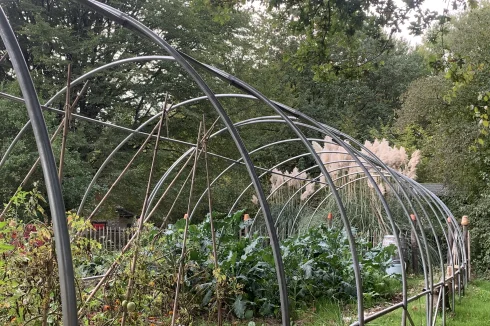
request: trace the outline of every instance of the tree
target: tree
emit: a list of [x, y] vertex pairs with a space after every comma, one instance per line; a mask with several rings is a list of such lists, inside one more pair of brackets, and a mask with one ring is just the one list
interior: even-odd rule
[[451, 82], [440, 75], [422, 78], [412, 83], [403, 97], [403, 105], [399, 111], [396, 126], [398, 133], [408, 133], [416, 136], [412, 139], [421, 150], [424, 158], [419, 171], [419, 181], [426, 182], [438, 182], [447, 184], [452, 189], [462, 194], [477, 193], [484, 185], [480, 175], [482, 157], [473, 151], [471, 147], [478, 132], [477, 125], [469, 112], [464, 109], [465, 99], [461, 98], [448, 102], [444, 96], [451, 90]]
[[[66, 84], [68, 63], [72, 68], [72, 76], [77, 77], [89, 70], [118, 59], [144, 55], [165, 54], [160, 48], [85, 7], [67, 0], [41, 1], [10, 1], [4, 8], [17, 35], [25, 58], [30, 69], [41, 101], [45, 101]], [[87, 117], [128, 127], [135, 128], [161, 110], [167, 93], [171, 103], [177, 103], [199, 94], [196, 85], [182, 73], [180, 68], [172, 62], [128, 64], [95, 76], [90, 81], [87, 93], [81, 97], [77, 109], [78, 113]], [[135, 1], [111, 1], [111, 5], [138, 18], [151, 28], [162, 34], [168, 42], [177, 48], [211, 64], [218, 64], [232, 57], [232, 52], [239, 39], [239, 30], [247, 28], [249, 17], [246, 13], [236, 12], [228, 22], [215, 22], [213, 11], [208, 7], [193, 6], [189, 1], [167, 0], [145, 2]], [[76, 120], [73, 124], [69, 136], [63, 189], [68, 209], [76, 208], [89, 181], [106, 156], [126, 134], [106, 127]], [[143, 197], [145, 178], [148, 168], [149, 160], [145, 157], [132, 168], [123, 186], [115, 191], [111, 200], [116, 202], [124, 200], [130, 210], [137, 211]], [[12, 168], [8, 185], [4, 185], [3, 202], [8, 201], [35, 158], [36, 152], [32, 142], [26, 141], [21, 157], [12, 156], [9, 162]], [[136, 138], [123, 148], [114, 162], [101, 177], [95, 192], [103, 192], [112, 182], [133, 154], [141, 146], [142, 138]], [[197, 110], [183, 109], [173, 116], [168, 130], [174, 137], [195, 143], [197, 129], [185, 128], [186, 124], [202, 117]], [[26, 119], [25, 110], [11, 111], [16, 106], [8, 101], [1, 111], [23, 113], [22, 118], [12, 119], [12, 123], [2, 125], [1, 133], [6, 136], [3, 151]], [[185, 148], [166, 143], [159, 157], [160, 163], [158, 173], [162, 173]], [[14, 86], [12, 68], [7, 60], [0, 64], [1, 81], [5, 89]], [[53, 114], [45, 114], [48, 126], [52, 131], [61, 122], [61, 116]], [[64, 97], [60, 97], [53, 105], [63, 109]], [[82, 86], [78, 86], [72, 90], [72, 102]], [[59, 144], [57, 140], [54, 144], [55, 156], [59, 150]], [[128, 192], [130, 188], [133, 196], [126, 200]], [[154, 127], [154, 123], [143, 131], [149, 131]], [[14, 163], [14, 158], [23, 161]], [[38, 173], [33, 179], [40, 178]]]
[[472, 255], [476, 270], [481, 273], [488, 273], [488, 222], [490, 218], [488, 214], [488, 195], [490, 171], [487, 106], [488, 98], [489, 68], [486, 48], [490, 35], [487, 28], [490, 17], [490, 6], [486, 2], [477, 7], [467, 11], [445, 23], [444, 29], [436, 26], [434, 30], [443, 32], [434, 37], [430, 34], [420, 52], [424, 54], [433, 71], [431, 76], [418, 79], [412, 83], [403, 97], [403, 104], [398, 114], [397, 124], [399, 135], [408, 140], [417, 143], [424, 157], [420, 171], [422, 181], [446, 183], [452, 191], [447, 201], [456, 214], [472, 216]]
[[[317, 79], [329, 79], [340, 74], [355, 78], [374, 67], [379, 62], [378, 57], [393, 48], [393, 35], [400, 30], [401, 26], [413, 18], [409, 27], [414, 34], [422, 34], [423, 30], [439, 17], [436, 13], [421, 9], [424, 1], [407, 1], [399, 2], [391, 0], [387, 1], [367, 0], [338, 0], [334, 1], [326, 0], [317, 1], [301, 0], [269, 0], [263, 2], [271, 14], [286, 22], [288, 27], [297, 38], [299, 45], [296, 52], [291, 56], [291, 62], [299, 69], [312, 69]], [[232, 7], [240, 10], [240, 4], [245, 1], [233, 0], [214, 0], [207, 3], [228, 13]], [[452, 1], [455, 5], [464, 1]], [[198, 2], [207, 2], [202, 0], [193, 0]]]

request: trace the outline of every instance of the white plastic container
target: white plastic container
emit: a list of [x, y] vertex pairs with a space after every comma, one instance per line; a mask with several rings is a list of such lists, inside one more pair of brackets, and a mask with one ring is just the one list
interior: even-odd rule
[[402, 265], [400, 261], [398, 260], [394, 260], [392, 263], [392, 265], [386, 268], [386, 273], [389, 275], [394, 275], [396, 274], [401, 275], [402, 273]]
[[[386, 273], [389, 275], [402, 274], [402, 266], [406, 264], [405, 263], [404, 261], [400, 259], [398, 252], [398, 248], [397, 250], [392, 258], [393, 259], [392, 263], [388, 268], [387, 266]], [[382, 247], [386, 247], [393, 244], [397, 247], [395, 237], [394, 235], [385, 235], [382, 242]]]

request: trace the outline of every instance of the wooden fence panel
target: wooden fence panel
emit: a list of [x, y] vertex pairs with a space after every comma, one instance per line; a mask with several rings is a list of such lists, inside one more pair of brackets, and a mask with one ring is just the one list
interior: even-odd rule
[[103, 249], [113, 251], [118, 251], [122, 249], [129, 241], [135, 231], [131, 228], [111, 227], [106, 227], [95, 229], [90, 229], [88, 233], [85, 234], [86, 237], [92, 240], [99, 242], [102, 246]]

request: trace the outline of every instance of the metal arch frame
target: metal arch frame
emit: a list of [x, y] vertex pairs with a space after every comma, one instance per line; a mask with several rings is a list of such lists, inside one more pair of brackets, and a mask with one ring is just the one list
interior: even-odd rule
[[[424, 190], [417, 186], [417, 193], [420, 189], [422, 192], [420, 196], [430, 207], [437, 221], [444, 236], [445, 241], [449, 249], [449, 239], [439, 217], [445, 218], [437, 213], [432, 204], [435, 204], [435, 202], [430, 200], [431, 198], [427, 196]], [[431, 218], [427, 217], [427, 221], [431, 224], [431, 228], [434, 234], [434, 237], [436, 241], [440, 258], [442, 278], [445, 282], [446, 278], [444, 266], [444, 256], [442, 253], [438, 238], [432, 225]], [[445, 294], [442, 298], [442, 312], [443, 324], [446, 320], [446, 299]], [[455, 294], [454, 287], [454, 282], [452, 281], [452, 294], [453, 308], [454, 306], [454, 298]], [[420, 204], [421, 208], [425, 211], [422, 204], [419, 199], [417, 195], [416, 199]], [[452, 267], [454, 271], [454, 261], [451, 259]], [[434, 323], [437, 316], [437, 312], [434, 317]], [[440, 210], [439, 213], [443, 213]], [[451, 277], [454, 278], [454, 275]]]
[[[308, 139], [311, 141], [315, 140], [318, 141], [323, 141], [320, 139]], [[263, 119], [262, 121], [263, 117], [262, 117], [258, 119], [261, 119], [260, 123], [261, 122], [265, 121]], [[239, 124], [243, 124], [243, 120], [242, 122], [238, 123]], [[283, 122], [281, 121], [276, 121], [279, 122]], [[269, 117], [264, 117], [267, 118]], [[249, 121], [248, 123], [250, 123]]]
[[[419, 250], [423, 249], [422, 248], [422, 246], [419, 246]], [[421, 251], [421, 255], [423, 258], [423, 254]], [[310, 198], [315, 195], [313, 193], [312, 196]], [[314, 192], [316, 193], [319, 191]], [[294, 195], [295, 194], [291, 195], [294, 196]], [[326, 199], [322, 200], [325, 201], [325, 200]], [[279, 122], [281, 121], [276, 121]], [[363, 177], [366, 178], [368, 177]], [[315, 140], [317, 140], [316, 138]], [[320, 139], [320, 141], [321, 141], [321, 140]], [[316, 166], [315, 165], [315, 167], [316, 167]], [[304, 186], [303, 185], [303, 187], [304, 187]], [[317, 208], [318, 208], [318, 207], [317, 206]], [[299, 214], [299, 213], [298, 212], [298, 214]], [[395, 234], [396, 234], [396, 233], [395, 232]], [[426, 246], [425, 245], [425, 247], [426, 247]]]
[[[110, 68], [118, 66], [122, 64], [134, 62], [141, 62], [156, 60], [173, 60], [173, 57], [169, 56], [142, 56], [140, 57], [136, 57], [123, 59], [115, 61], [94, 69], [79, 77], [71, 82], [71, 87], [77, 86], [79, 84], [97, 73], [105, 70]], [[30, 126], [31, 122], [29, 119], [26, 123], [9, 146], [7, 150], [4, 154], [0, 162], [0, 167], [3, 165], [6, 159], [9, 155], [13, 148], [20, 138], [27, 130]], [[64, 115], [65, 111], [52, 108], [48, 108], [54, 101], [66, 91], [67, 87], [65, 86], [46, 102], [42, 108], [45, 109], [52, 110]], [[0, 96], [6, 97], [18, 101], [22, 101], [22, 99], [15, 98], [14, 96], [9, 96], [8, 94], [0, 93]], [[87, 118], [77, 114], [73, 113], [72, 115], [73, 117], [82, 118], [93, 120], [101, 122], [94, 119]]]
[[187, 73], [208, 98], [211, 103], [229, 132], [246, 165], [249, 175], [253, 182], [258, 198], [266, 219], [275, 265], [279, 288], [281, 307], [281, 316], [283, 325], [289, 326], [290, 323], [286, 282], [278, 238], [272, 223], [272, 217], [268, 203], [265, 199], [264, 193], [262, 187], [254, 169], [253, 164], [243, 143], [237, 131], [218, 100], [212, 91], [190, 64], [173, 48], [162, 38], [135, 19], [111, 7], [104, 4], [89, 0], [77, 0], [81, 3], [90, 7], [95, 11], [112, 19], [126, 28], [133, 29], [158, 45], [169, 54], [173, 56], [175, 60]]
[[[441, 213], [441, 219], [442, 217], [447, 225], [447, 220], [444, 215], [444, 214], [451, 219], [453, 225], [458, 225], [458, 221], [456, 220], [451, 212], [443, 202], [436, 196], [431, 192], [419, 184], [410, 179], [405, 176], [401, 175], [400, 178], [412, 187], [418, 192], [425, 195], [430, 198], [431, 202], [433, 202]], [[465, 244], [463, 240], [463, 236], [460, 228], [456, 228], [457, 235], [458, 235], [456, 239], [461, 243], [457, 248], [461, 253], [462, 259], [459, 259], [466, 265], [467, 258], [465, 255]]]
[[[365, 170], [366, 176], [370, 181], [373, 185], [374, 188], [378, 190], [378, 196], [380, 193], [379, 189], [376, 183], [372, 178], [371, 174], [365, 169], [364, 164], [358, 166]], [[392, 225], [393, 230], [397, 229], [389, 212], [387, 209], [388, 217]], [[423, 247], [427, 248], [427, 241], [425, 237], [425, 235], [422, 229], [421, 228], [422, 236], [425, 246]], [[425, 266], [425, 261], [424, 259], [422, 260], [424, 271], [424, 275], [427, 275], [426, 270], [427, 272], [426, 264]], [[431, 287], [432, 289], [432, 282], [428, 281], [426, 276], [426, 287]], [[380, 198], [385, 204], [385, 208], [387, 208], [387, 204], [382, 195], [381, 194]], [[419, 243], [419, 247], [421, 250], [422, 246], [420, 244], [420, 240], [417, 234], [417, 240]], [[364, 309], [360, 308], [358, 304], [358, 315], [361, 315], [360, 311]], [[406, 299], [406, 285], [404, 285], [404, 296]], [[309, 125], [303, 124], [301, 125], [308, 127], [315, 129], [317, 128], [315, 128]], [[429, 274], [431, 274], [430, 261], [429, 259]], [[408, 211], [406, 211], [407, 215], [407, 217], [411, 222]], [[398, 234], [395, 232], [393, 232], [396, 238], [398, 238]], [[405, 277], [406, 276], [402, 275], [402, 279], [403, 279], [405, 284]], [[398, 243], [398, 249], [401, 250], [401, 247]], [[373, 164], [372, 166], [376, 171], [377, 169]], [[352, 157], [356, 158], [358, 157], [351, 154]], [[344, 149], [348, 149], [345, 146], [344, 144]], [[422, 259], [424, 256], [425, 255], [421, 255]], [[402, 274], [404, 274], [404, 272], [402, 269]], [[277, 122], [281, 122], [280, 119], [279, 121], [275, 121]], [[330, 134], [326, 134], [330, 136], [332, 135]], [[361, 155], [362, 157], [362, 153], [360, 153]], [[317, 129], [319, 132], [320, 130]], [[322, 166], [323, 168], [323, 163]], [[328, 175], [327, 178], [329, 177]]]
[[[315, 155], [312, 153], [320, 168], [329, 183], [334, 194], [335, 199], [337, 202], [347, 235], [353, 257], [354, 270], [356, 277], [356, 283], [358, 294], [358, 300], [357, 304], [358, 310], [359, 325], [364, 325], [364, 319], [362, 297], [362, 283], [360, 275], [360, 268], [355, 251], [353, 236], [343, 205], [334, 187], [332, 187], [330, 177]], [[353, 147], [341, 140], [338, 133], [332, 132], [333, 128], [329, 128], [325, 125], [319, 123], [302, 113], [283, 105], [275, 105], [267, 101], [279, 114], [278, 108], [310, 123], [328, 135], [336, 142], [342, 145], [353, 158], [358, 159], [353, 153]], [[229, 82], [233, 85], [259, 98], [261, 94], [256, 91], [250, 86], [237, 78], [229, 74], [211, 66], [201, 63], [190, 57], [183, 54], [188, 59], [197, 65], [208, 70], [216, 76], [221, 78]], [[383, 197], [381, 192], [376, 183], [363, 164], [359, 161], [361, 169], [365, 170], [366, 175], [378, 194], [385, 210], [393, 230], [396, 230], [396, 226], [393, 221], [389, 208]], [[404, 301], [403, 309], [402, 325], [405, 325], [407, 317], [407, 296], [406, 292], [407, 288], [405, 272], [402, 268], [403, 293]], [[398, 234], [394, 231], [395, 242], [400, 249], [400, 243]], [[391, 173], [384, 163], [378, 160], [377, 164]], [[426, 276], [426, 287], [432, 291], [432, 283], [429, 283]], [[422, 259], [424, 271], [424, 275], [427, 275], [426, 271], [425, 260]], [[421, 234], [425, 244], [426, 242], [425, 234], [421, 228]], [[427, 307], [427, 311], [431, 299], [429, 295]], [[310, 148], [310, 144], [305, 144], [306, 147]], [[373, 164], [372, 166], [376, 171], [377, 169]], [[420, 243], [418, 236], [416, 241]], [[407, 218], [410, 219], [408, 211]], [[428, 272], [431, 274], [431, 267]], [[291, 129], [293, 127], [288, 123]], [[415, 228], [413, 232], [417, 233]], [[428, 263], [430, 267], [430, 259]], [[370, 152], [366, 149], [369, 154]]]
[[[256, 121], [251, 121], [246, 123], [255, 123], [266, 122], [260, 118], [255, 118]], [[298, 141], [298, 139], [286, 139], [288, 140], [284, 140], [277, 142], [278, 143], [282, 143], [292, 141]], [[254, 151], [276, 144], [276, 143], [270, 143], [266, 145], [251, 152], [250, 151], [251, 155]], [[284, 123], [284, 121], [280, 120], [273, 120], [271, 121], [266, 121], [269, 122], [275, 122]], [[232, 167], [235, 164], [233, 164], [219, 174], [222, 175], [228, 169]], [[311, 140], [322, 141], [321, 139], [309, 139], [311, 142]], [[420, 246], [419, 246], [420, 251], [424, 247]], [[243, 125], [240, 122], [236, 124], [238, 125]], [[422, 258], [424, 256], [422, 252], [421, 253]], [[224, 131], [222, 130], [218, 132], [217, 133]], [[424, 246], [425, 249], [428, 246]], [[428, 282], [431, 284], [434, 282]], [[200, 197], [202, 198], [204, 194]], [[253, 120], [255, 119], [251, 119], [249, 120]], [[424, 245], [426, 242], [425, 240]], [[426, 273], [423, 274], [426, 275]]]
[[[440, 264], [441, 272], [444, 279], [444, 262], [439, 240], [437, 236], [436, 232], [427, 212], [418, 197], [419, 196], [413, 196], [414, 199], [418, 205], [422, 214], [417, 214], [418, 227], [422, 230], [422, 223], [423, 219], [419, 219], [424, 216], [429, 224], [432, 233], [436, 242], [436, 246], [439, 254], [440, 260]], [[430, 276], [431, 291], [434, 287], [434, 282], [432, 269], [430, 264], [429, 266]], [[430, 255], [427, 249], [429, 249], [426, 238], [424, 242], [427, 257], [430, 263]], [[432, 323], [432, 308], [427, 311], [431, 312], [427, 315], [427, 319]], [[428, 301], [428, 307], [433, 307], [432, 300], [432, 296], [429, 296]], [[443, 300], [443, 306], [445, 309], [445, 303]], [[444, 317], [445, 319], [445, 312], [443, 312]]]
[[[434, 228], [431, 222], [430, 223], [430, 218], [428, 218], [428, 215], [423, 208], [423, 207], [420, 202], [418, 202], [422, 209], [430, 225], [433, 235], [435, 235], [435, 232]], [[438, 249], [439, 255], [441, 257], [441, 261], [442, 263], [442, 258], [439, 244], [436, 236], [435, 236], [436, 244]], [[279, 164], [274, 167], [276, 167], [282, 164], [280, 162]], [[427, 248], [427, 247], [424, 241], [424, 247]], [[433, 284], [433, 280], [432, 279], [430, 283]], [[269, 170], [274, 169], [272, 168], [268, 170], [271, 171]], [[280, 122], [282, 121], [278, 121], [276, 122]], [[432, 270], [431, 267], [430, 270]], [[316, 138], [315, 140], [317, 140]], [[282, 163], [284, 163], [283, 161]]]
[[[440, 257], [442, 258], [440, 250], [440, 246], [437, 246], [439, 254]], [[431, 224], [430, 221], [430, 219], [425, 211], [424, 212], [425, 216], [426, 215], [429, 222]], [[435, 234], [435, 231], [432, 225], [431, 225], [432, 233]], [[280, 163], [274, 167], [270, 169], [269, 170], [269, 171], [274, 168], [282, 164]], [[419, 204], [423, 210], [423, 206], [422, 206], [419, 201]], [[438, 244], [437, 241], [437, 237], [435, 237], [436, 241], [436, 244]], [[351, 181], [353, 182], [357, 181], [355, 180]], [[290, 196], [294, 196], [294, 193], [293, 195]], [[311, 195], [314, 196], [314, 195], [315, 194]], [[367, 177], [362, 177], [365, 178]], [[319, 208], [318, 206], [317, 209]], [[284, 163], [283, 161], [282, 163]], [[313, 180], [312, 182], [314, 182]], [[283, 183], [285, 183], [284, 181]], [[442, 259], [441, 260], [442, 262]], [[443, 304], [444, 306], [444, 303]]]
[[[430, 204], [431, 208], [434, 212], [435, 215], [440, 217], [440, 219], [436, 219], [439, 223], [447, 241], [448, 240], [448, 236], [445, 231], [444, 224], [452, 228], [453, 225], [458, 225], [452, 214], [445, 204], [436, 196], [428, 190], [405, 176], [400, 176], [404, 181], [416, 190], [425, 201]], [[456, 264], [466, 269], [467, 261], [465, 256], [466, 252], [464, 249], [466, 244], [464, 243], [460, 228], [456, 228], [456, 233], [455, 241], [459, 242], [459, 244], [456, 248], [457, 260]], [[455, 263], [453, 259], [452, 255], [450, 255], [451, 264], [454, 272], [454, 267]], [[441, 215], [436, 214], [432, 205], [435, 205], [440, 214]], [[452, 222], [448, 223], [446, 216], [450, 218]], [[448, 250], [452, 250], [451, 249], [448, 242]], [[444, 223], [439, 220], [443, 218]], [[453, 299], [453, 306], [454, 304], [454, 297]]]
[[[425, 213], [425, 210], [420, 202], [419, 198], [422, 198], [430, 207], [434, 214], [444, 236], [446, 243], [448, 246], [448, 250], [451, 250], [447, 233], [440, 219], [441, 217], [447, 224], [447, 220], [444, 216], [444, 211], [454, 220], [453, 216], [447, 208], [436, 196], [426, 189], [412, 180], [401, 174], [400, 179], [404, 181], [409, 187], [413, 188], [418, 195], [414, 196], [415, 199], [424, 211]], [[444, 286], [445, 281], [451, 281], [452, 291], [452, 303], [454, 308], [455, 300], [455, 274], [461, 275], [461, 271], [459, 269], [456, 273], [454, 266], [456, 265], [451, 254], [450, 257], [450, 262], [453, 270], [453, 274], [448, 280], [445, 275], [444, 263], [444, 257], [441, 252], [439, 244], [438, 245], [438, 249], [441, 262], [442, 284], [439, 286]], [[460, 255], [461, 250], [463, 255], [466, 252], [462, 249], [465, 245], [462, 240], [462, 236], [460, 234], [453, 240], [459, 242], [461, 246], [456, 246], [457, 250], [457, 264], [465, 269], [466, 263], [461, 264]], [[435, 232], [431, 220], [426, 214], [428, 223], [430, 224], [432, 232], [434, 232]], [[445, 297], [442, 297], [442, 306], [444, 309], [446, 304]], [[443, 310], [442, 318], [445, 325], [445, 311]], [[436, 314], [431, 322], [434, 325], [437, 317]], [[434, 210], [433, 204], [438, 208], [439, 214]], [[438, 238], [434, 233], [434, 238], [438, 244]], [[461, 284], [459, 281], [459, 289], [461, 288]]]
[[[431, 293], [435, 287], [432, 272], [433, 268], [428, 249], [427, 237], [419, 222], [417, 231], [409, 216], [409, 211], [427, 220], [436, 242], [444, 280], [444, 263], [440, 245], [430, 215], [424, 207], [424, 202], [428, 205], [436, 218], [447, 242], [448, 238], [440, 218], [446, 213], [453, 220], [456, 234], [458, 256], [457, 260], [465, 274], [467, 261], [465, 246], [456, 221], [446, 206], [435, 196], [413, 181], [389, 168], [361, 144], [346, 135], [280, 103], [271, 101], [250, 86], [235, 77], [215, 68], [201, 63], [186, 55], [175, 50], [161, 38], [136, 20], [107, 5], [91, 0], [77, 0], [130, 29], [135, 30], [167, 51], [172, 56], [152, 56], [131, 58], [115, 61], [92, 70], [77, 79], [78, 83], [98, 72], [128, 62], [155, 60], [175, 60], [193, 79], [206, 96], [179, 103], [181, 105], [204, 99], [209, 100], [225, 125], [221, 132], [228, 131], [242, 156], [238, 160], [217, 154], [209, 153], [232, 162], [229, 168], [238, 164], [245, 165], [247, 169], [264, 214], [273, 249], [277, 277], [280, 291], [281, 309], [283, 325], [289, 325], [285, 279], [275, 226], [280, 216], [273, 222], [268, 202], [259, 179], [272, 170], [255, 167], [249, 156], [263, 147], [250, 152], [246, 150], [237, 128], [248, 123], [278, 122], [286, 124], [299, 137], [294, 141], [300, 141], [307, 150], [303, 155], [313, 157], [317, 164], [310, 168], [318, 168], [324, 176], [339, 209], [349, 242], [353, 261], [358, 299], [358, 324], [363, 325], [374, 318], [364, 318], [362, 296], [362, 283], [354, 240], [343, 202], [340, 197], [335, 181], [311, 145], [312, 138], [307, 138], [299, 127], [305, 127], [318, 131], [332, 138], [334, 142], [343, 148], [363, 172], [364, 176], [351, 182], [367, 179], [380, 199], [392, 228], [399, 251], [401, 247], [391, 210], [374, 178], [379, 177], [392, 189], [408, 220], [421, 250], [425, 247], [426, 255], [421, 254], [427, 292]], [[55, 235], [58, 240], [56, 250], [61, 253], [68, 251], [66, 243], [58, 245], [65, 237], [63, 227], [64, 205], [62, 200], [59, 182], [54, 182], [53, 176], [56, 166], [47, 135], [38, 99], [23, 60], [11, 43], [7, 48], [14, 64], [14, 68], [18, 76], [28, 109], [39, 150], [47, 185], [50, 202], [55, 222]], [[247, 98], [261, 101], [274, 110], [279, 117], [263, 117], [233, 124], [218, 100], [220, 95], [214, 94], [194, 69], [193, 64], [204, 68], [213, 75], [224, 79], [250, 95], [230, 94], [222, 96]], [[61, 286], [64, 325], [75, 325], [73, 321], [76, 316], [76, 302], [74, 318], [71, 311], [73, 304], [67, 305], [70, 294], [70, 280], [66, 282], [73, 270], [71, 263], [71, 256], [58, 255], [58, 259], [65, 258], [60, 264], [60, 280], [64, 277]], [[162, 137], [164, 139], [180, 143], [190, 147], [164, 174], [152, 191], [152, 201], [167, 177], [189, 154], [196, 150], [195, 144]], [[148, 135], [140, 131], [148, 122], [135, 130], [109, 124], [105, 125], [131, 132], [128, 136], [113, 150], [104, 163], [109, 162], [120, 147], [134, 135]], [[1, 37], [11, 42], [16, 39], [2, 10], [0, 17]], [[406, 291], [406, 277], [402, 269], [403, 291], [403, 314], [402, 325], [406, 324], [408, 299]], [[4, 164], [15, 144], [30, 125], [29, 121], [17, 135], [0, 161], [0, 167]], [[91, 182], [79, 208], [81, 212], [89, 191], [106, 165], [103, 165]], [[63, 88], [45, 105], [47, 106], [67, 89]], [[357, 150], [345, 140], [353, 141], [362, 151]], [[100, 121], [80, 116], [78, 118], [104, 124]], [[234, 206], [250, 186], [249, 184], [235, 202]], [[427, 313], [427, 320], [431, 320], [432, 308]], [[286, 163], [295, 157], [279, 163], [276, 167]], [[265, 170], [259, 177], [256, 170]], [[227, 172], [227, 167], [217, 178]], [[284, 143], [280, 141], [268, 146]], [[198, 204], [200, 200], [195, 204], [193, 213]], [[310, 199], [320, 192], [316, 191]], [[62, 275], [62, 270], [69, 273]], [[429, 294], [428, 305], [431, 299]]]

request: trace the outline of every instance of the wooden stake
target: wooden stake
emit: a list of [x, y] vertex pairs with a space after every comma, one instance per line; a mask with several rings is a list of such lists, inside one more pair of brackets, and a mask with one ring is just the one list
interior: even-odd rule
[[[182, 250], [179, 263], [179, 268], [177, 278], [176, 290], [173, 307], [172, 315], [171, 326], [175, 326], [176, 317], [178, 308], [178, 300], [180, 289], [180, 285], [183, 272], [185, 255], [187, 236], [189, 225], [189, 218], [186, 219], [182, 245]], [[192, 173], [190, 189], [188, 204], [187, 215], [191, 214], [190, 213], [190, 209], [194, 185], [195, 178], [195, 174], [197, 169], [197, 164], [199, 148], [202, 123], [200, 123], [198, 134], [198, 139], [194, 155], [194, 163]]]
[[[214, 222], [212, 214], [212, 201], [210, 179], [209, 174], [209, 170], [207, 150], [207, 145], [208, 137], [206, 131], [205, 118], [203, 114], [203, 123], [202, 121], [203, 128], [203, 132], [204, 136], [202, 142], [202, 146], [204, 153], [206, 175], [207, 189], [208, 199], [209, 215], [211, 232], [212, 240], [212, 245], [214, 265], [215, 273], [219, 274], [218, 258]], [[218, 315], [218, 326], [222, 326], [222, 308], [221, 299], [219, 293], [219, 282], [218, 275], [215, 275], [216, 281], [216, 295]]]
[[71, 103], [70, 99], [71, 93], [71, 64], [68, 64], [67, 81], [66, 93], [65, 106], [65, 115], [63, 120], [64, 124], [62, 140], [61, 148], [60, 153], [60, 159], [58, 175], [60, 183], [62, 182], [63, 170], [64, 160], [66, 145], [67, 136], [69, 128], [69, 124], [71, 115], [71, 107], [70, 103]]
[[418, 262], [418, 244], [416, 240], [416, 231], [417, 222], [415, 214], [411, 214], [410, 217], [414, 226], [414, 230], [411, 231], [411, 239], [412, 259], [412, 271], [415, 275], [417, 273], [419, 269]]
[[[150, 195], [151, 189], [151, 181], [152, 181], [156, 163], [158, 151], [158, 147], [161, 134], [161, 131], [164, 119], [167, 100], [168, 94], [165, 99], [164, 108], [158, 124], [157, 138], [156, 138], [148, 180], [147, 185], [146, 191], [139, 220], [135, 242], [135, 247], [130, 267], [130, 271], [129, 280], [126, 293], [126, 300], [130, 301], [132, 293], [132, 289], [134, 285], [134, 276], [137, 264], [137, 259], [139, 255], [140, 235], [143, 228], [144, 221], [148, 207], [148, 200]], [[124, 326], [127, 316], [127, 312], [123, 310], [123, 315], [121, 321], [121, 326]]]
[[2, 63], [8, 56], [8, 52], [3, 55], [2, 56], [0, 59], [0, 63]]

